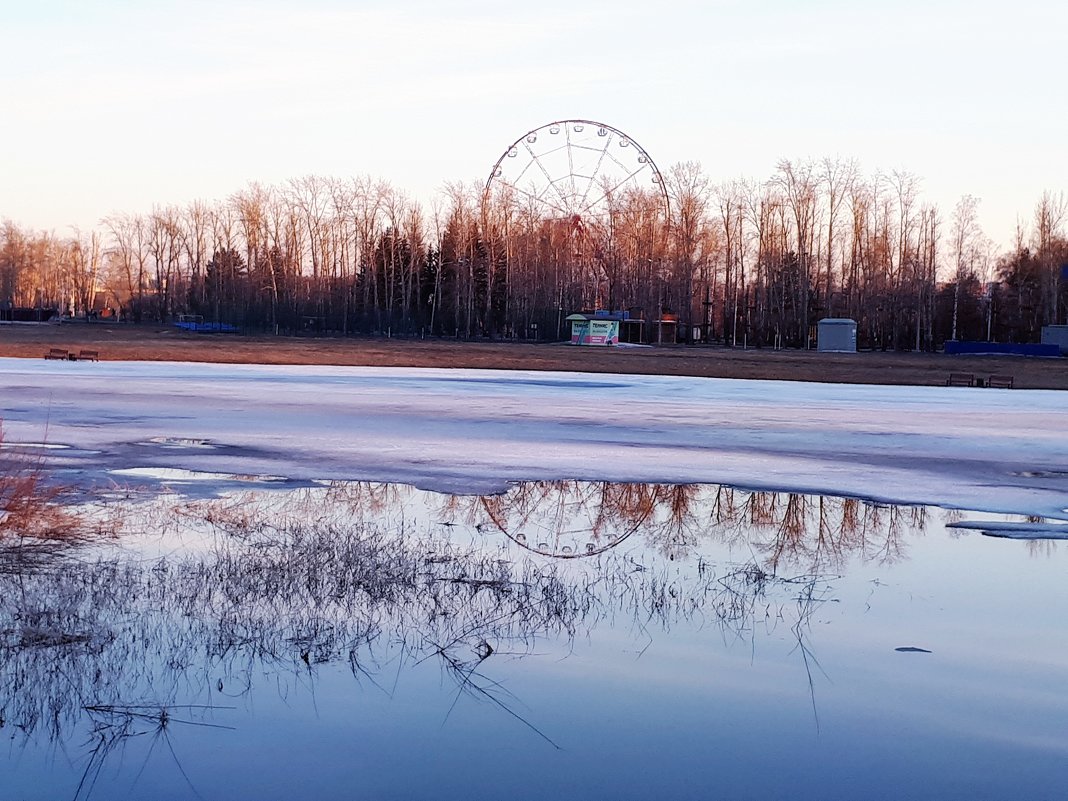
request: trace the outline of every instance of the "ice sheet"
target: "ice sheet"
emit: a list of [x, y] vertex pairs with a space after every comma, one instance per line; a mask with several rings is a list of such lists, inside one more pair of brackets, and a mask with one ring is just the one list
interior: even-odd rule
[[153, 362], [54, 362], [0, 358], [1, 409], [6, 445], [44, 442], [68, 447], [35, 452], [62, 480], [80, 484], [150, 480], [159, 468], [245, 476], [263, 475], [301, 481], [332, 479], [397, 481], [454, 493], [498, 490], [513, 480], [568, 478], [614, 481], [726, 483], [744, 487], [853, 495], [886, 502], [913, 503], [1068, 518], [1068, 395], [1059, 392], [937, 387], [909, 387], [521, 371], [235, 365]]

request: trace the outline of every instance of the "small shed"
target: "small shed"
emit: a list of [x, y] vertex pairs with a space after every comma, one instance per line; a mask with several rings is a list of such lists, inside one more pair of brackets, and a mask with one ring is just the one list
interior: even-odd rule
[[677, 340], [678, 327], [679, 325], [678, 315], [667, 311], [662, 311], [659, 319], [655, 320], [656, 330], [656, 344], [675, 344]]
[[601, 312], [596, 314], [576, 313], [569, 316], [565, 319], [571, 323], [571, 344], [578, 345], [611, 346], [619, 343], [620, 324], [623, 320], [623, 313], [605, 313]]
[[817, 350], [821, 352], [847, 352], [854, 353], [857, 349], [857, 322], [848, 318], [824, 318], [818, 322]]

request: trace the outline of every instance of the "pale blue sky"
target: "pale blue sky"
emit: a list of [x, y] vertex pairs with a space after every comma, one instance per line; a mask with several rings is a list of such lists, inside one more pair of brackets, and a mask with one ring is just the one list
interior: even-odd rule
[[224, 198], [250, 181], [273, 183], [309, 174], [380, 176], [423, 200], [449, 180], [483, 180], [501, 151], [522, 133], [554, 119], [590, 118], [621, 128], [647, 149], [662, 169], [682, 160], [699, 160], [713, 180], [768, 177], [780, 158], [854, 157], [866, 173], [903, 168], [923, 178], [924, 199], [939, 203], [947, 218], [962, 193], [979, 196], [984, 229], [1002, 246], [1008, 246], [1018, 214], [1027, 219], [1043, 190], [1068, 191], [1067, 3], [1030, 0], [987, 2], [717, 0], [644, 2], [342, 2], [338, 0], [291, 2], [77, 2], [0, 0], [0, 150], [0, 217], [66, 234], [74, 224], [88, 229], [109, 211], [149, 211], [152, 205]]

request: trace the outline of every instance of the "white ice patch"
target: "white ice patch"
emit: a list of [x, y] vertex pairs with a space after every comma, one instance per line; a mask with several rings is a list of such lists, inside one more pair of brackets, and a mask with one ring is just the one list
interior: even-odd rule
[[159, 467], [142, 467], [117, 469], [108, 472], [113, 475], [159, 481], [165, 483], [201, 483], [208, 482], [269, 483], [286, 481], [284, 477], [264, 475], [238, 474], [231, 474], [189, 470], [177, 468]]
[[59, 450], [70, 449], [69, 445], [53, 443], [23, 442], [0, 442], [0, 449], [28, 449], [51, 450]]
[[1068, 540], [1068, 524], [1045, 521], [1031, 522], [996, 521], [977, 520], [971, 520], [948, 523], [947, 528], [975, 530], [990, 536], [1012, 539], [1035, 539]]

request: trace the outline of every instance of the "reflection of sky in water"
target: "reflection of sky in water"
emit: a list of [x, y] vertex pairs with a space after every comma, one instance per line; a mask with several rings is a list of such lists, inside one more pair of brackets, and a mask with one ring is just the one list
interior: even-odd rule
[[[554, 559], [520, 548], [490, 524], [536, 526], [530, 507], [513, 499], [448, 498], [401, 488], [357, 486], [301, 502], [292, 520], [313, 512], [325, 525], [351, 511], [397, 531], [402, 525], [531, 566], [526, 579], [554, 571], [560, 585], [598, 598], [574, 618], [573, 638], [534, 625], [488, 641], [496, 651], [476, 668], [501, 705], [464, 691], [428, 640], [449, 630], [447, 622], [422, 625], [384, 602], [372, 608], [384, 636], [359, 654], [365, 673], [354, 676], [344, 658], [305, 666], [299, 642], [268, 641], [282, 653], [253, 655], [239, 643], [205, 667], [205, 644], [184, 653], [183, 669], [162, 670], [154, 689], [173, 706], [173, 717], [233, 727], [220, 729], [170, 722], [162, 739], [145, 723], [103, 763], [90, 797], [181, 798], [548, 798], [1058, 798], [1068, 783], [1068, 702], [1063, 683], [1068, 661], [1062, 618], [1068, 605], [1064, 547], [1059, 543], [1009, 541], [944, 528], [944, 512], [929, 510], [921, 533], [908, 509], [899, 516], [898, 547], [886, 548], [889, 509], [866, 534], [863, 549], [818, 550], [817, 499], [787, 509], [787, 495], [762, 500], [762, 526], [713, 511], [716, 488], [693, 487], [684, 523], [672, 529], [669, 489], [638, 496], [630, 511], [610, 510], [617, 526], [640, 520], [633, 536], [591, 559]], [[48, 690], [10, 672], [15, 650], [8, 648], [0, 693], [8, 744], [0, 762], [0, 798], [72, 798], [95, 739], [84, 715], [51, 741], [44, 722], [28, 737], [18, 729], [16, 695]], [[185, 531], [179, 553], [173, 524], [161, 535], [131, 536], [115, 549], [152, 571], [154, 551], [167, 551], [172, 571], [183, 553], [212, 562], [204, 511], [214, 509], [216, 534], [223, 541], [240, 505], [176, 500]], [[742, 594], [743, 614], [724, 615], [723, 579], [742, 566], [768, 568], [773, 560], [782, 583], [766, 575], [762, 593]], [[567, 530], [590, 515], [590, 486], [557, 481], [550, 498], [569, 510]], [[59, 648], [84, 649], [84, 668], [93, 667], [93, 643], [40, 647], [31, 656], [45, 660]], [[232, 610], [192, 607], [213, 633]], [[446, 651], [472, 667], [479, 634]], [[77, 703], [144, 703], [153, 699], [122, 697], [119, 685], [106, 697], [77, 699]], [[59, 671], [36, 676], [61, 695], [70, 678]], [[130, 531], [156, 530], [166, 515], [156, 509]], [[11, 629], [18, 603], [6, 595], [0, 629]], [[836, 526], [842, 512], [871, 509], [827, 499]], [[257, 547], [255, 538], [229, 545], [231, 556]], [[906, 554], [891, 563], [877, 558], [886, 551]], [[414, 579], [419, 594], [440, 585]], [[180, 709], [185, 704], [212, 705], [214, 711]], [[931, 653], [898, 653], [900, 647], [927, 648]], [[441, 577], [461, 576], [459, 561]], [[132, 668], [127, 676], [135, 688], [142, 676]], [[734, 509], [753, 497], [733, 494]], [[811, 586], [814, 603], [798, 605]], [[284, 502], [271, 516], [285, 520]], [[410, 628], [392, 627], [391, 614]], [[754, 585], [726, 580], [736, 590]], [[820, 572], [814, 584], [799, 578]]]

